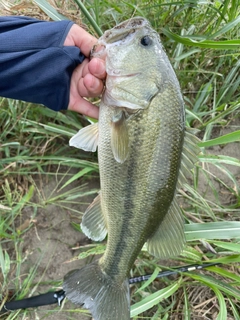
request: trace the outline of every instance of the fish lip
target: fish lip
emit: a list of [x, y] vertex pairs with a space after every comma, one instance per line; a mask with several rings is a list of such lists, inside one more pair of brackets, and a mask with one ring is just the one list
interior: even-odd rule
[[107, 53], [106, 51], [106, 47], [105, 45], [98, 42], [98, 43], [95, 44], [92, 48], [90, 52], [90, 60], [94, 58], [99, 58], [103, 60], [107, 59], [106, 58]]
[[136, 76], [140, 74], [139, 72], [135, 73], [125, 74], [119, 74], [119, 73], [115, 71], [116, 72], [108, 72], [107, 70], [107, 75], [111, 77], [122, 78], [127, 78]]

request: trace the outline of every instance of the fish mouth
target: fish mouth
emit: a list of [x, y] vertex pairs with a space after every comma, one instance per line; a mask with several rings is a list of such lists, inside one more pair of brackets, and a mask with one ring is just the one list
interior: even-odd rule
[[95, 58], [99, 58], [103, 60], [107, 59], [106, 58], [106, 46], [103, 44], [98, 43], [96, 44], [92, 47], [92, 48], [90, 52], [90, 59]]
[[112, 28], [112, 29], [105, 32], [103, 37], [105, 44], [112, 44], [118, 42], [118, 41], [122, 41], [130, 35], [134, 33], [139, 29], [143, 28], [144, 26], [148, 25], [148, 21], [141, 17], [135, 17], [123, 22]]

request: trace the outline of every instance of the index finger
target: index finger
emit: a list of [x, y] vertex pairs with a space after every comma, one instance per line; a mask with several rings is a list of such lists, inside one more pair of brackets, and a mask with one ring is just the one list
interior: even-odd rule
[[86, 99], [82, 98], [82, 99], [76, 102], [72, 105], [71, 103], [68, 108], [68, 109], [76, 112], [81, 113], [89, 117], [93, 118], [98, 119], [99, 113], [99, 108], [88, 101]]

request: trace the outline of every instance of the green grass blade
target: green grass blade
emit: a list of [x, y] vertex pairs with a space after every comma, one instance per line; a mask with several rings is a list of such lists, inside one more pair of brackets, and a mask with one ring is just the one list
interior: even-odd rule
[[158, 267], [157, 266], [149, 279], [143, 283], [143, 284], [136, 292], [136, 293], [142, 290], [143, 290], [150, 284], [154, 281], [160, 271], [160, 268]]
[[228, 300], [230, 303], [232, 311], [234, 318], [235, 319], [239, 319], [240, 317], [238, 306], [234, 305], [236, 304], [234, 303], [233, 302], [230, 298]]
[[211, 286], [211, 287], [215, 294], [218, 300], [219, 304], [219, 312], [217, 316], [216, 320], [223, 320], [227, 319], [227, 309], [224, 297], [220, 290], [215, 287], [216, 286]]
[[226, 40], [220, 41], [202, 40], [198, 41], [189, 37], [183, 37], [176, 34], [165, 28], [162, 28], [162, 32], [170, 39], [188, 46], [191, 46], [203, 48], [208, 48], [220, 50], [238, 50], [240, 47], [240, 40], [236, 39], [237, 40]]
[[201, 52], [201, 50], [199, 49], [194, 49], [190, 50], [187, 52], [181, 54], [174, 58], [175, 61], [180, 61], [185, 59], [196, 53]]
[[213, 266], [212, 268], [211, 266], [211, 271], [224, 277], [234, 281], [237, 285], [238, 284], [240, 283], [240, 276], [231, 272], [228, 271], [222, 268]]
[[201, 223], [197, 223], [189, 224], [185, 225], [185, 233], [187, 240], [187, 241], [201, 239], [227, 239], [240, 238], [240, 222], [236, 221], [227, 221], [223, 222], [217, 222]]
[[154, 293], [143, 299], [142, 301], [138, 302], [131, 306], [131, 317], [134, 317], [153, 307], [153, 306], [158, 304], [161, 300], [165, 299], [172, 295], [173, 293], [177, 291], [180, 285], [180, 279], [179, 281], [174, 283], [169, 286]]
[[78, 0], [73, 0], [76, 2], [80, 9], [83, 13], [87, 20], [88, 20], [90, 24], [93, 28], [99, 37], [103, 34], [102, 30], [101, 29], [93, 18], [88, 11], [84, 5], [82, 1]]
[[224, 135], [220, 137], [203, 142], [201, 142], [197, 145], [200, 147], [208, 147], [223, 144], [228, 144], [228, 143], [240, 141], [240, 130], [238, 130], [231, 133]]
[[184, 292], [184, 320], [191, 320], [191, 313], [190, 311], [191, 309], [189, 301], [188, 296], [185, 285], [183, 288]]
[[223, 34], [228, 32], [234, 28], [238, 25], [240, 24], [240, 16], [237, 17], [237, 18], [232, 21], [228, 23], [222, 28], [215, 33], [212, 34], [209, 38], [209, 39], [213, 39], [218, 37]]
[[78, 255], [78, 259], [85, 259], [90, 256], [92, 255], [96, 256], [94, 255], [99, 255], [104, 253], [106, 249], [106, 245], [102, 244], [96, 244], [92, 245], [85, 246], [85, 248], [90, 247], [92, 247], [88, 250], [83, 252]]
[[20, 208], [23, 208], [26, 203], [29, 202], [33, 195], [34, 189], [33, 185], [32, 187], [31, 185], [28, 191], [22, 198], [20, 201], [12, 210], [14, 213], [20, 210], [22, 209]]
[[198, 157], [200, 161], [205, 162], [211, 163], [213, 164], [218, 163], [216, 164], [223, 163], [236, 166], [240, 166], [240, 160], [233, 157], [231, 157], [223, 155], [213, 155], [210, 154], [206, 155], [199, 155]]
[[136, 5], [126, 1], [122, 1], [125, 5], [130, 7], [130, 8], [134, 9], [134, 10], [137, 14], [143, 16], [141, 17], [145, 17], [145, 16], [144, 12], [140, 9], [138, 4]]
[[[30, 132], [47, 133], [51, 133], [58, 134], [63, 136], [72, 137], [76, 132], [76, 130], [71, 129], [64, 126], [52, 123], [49, 123], [51, 122], [45, 124], [43, 123], [38, 123], [34, 121], [29, 120], [24, 122], [26, 126], [25, 129], [22, 130], [22, 132]], [[39, 130], [38, 128], [39, 126], [40, 128]], [[44, 130], [41, 129], [42, 127]]]
[[56, 21], [64, 20], [68, 20], [68, 18], [61, 14], [45, 0], [33, 0], [49, 17]]
[[78, 179], [86, 174], [91, 172], [95, 170], [94, 169], [90, 167], [87, 167], [83, 169], [79, 172], [71, 177], [60, 189], [61, 190], [74, 181]]
[[0, 243], [0, 259], [1, 273], [3, 277], [4, 282], [4, 284], [7, 279], [8, 274], [10, 270], [10, 267], [11, 263], [10, 258], [6, 250], [3, 251]]
[[17, 164], [28, 164], [33, 163], [33, 164], [39, 161], [45, 161], [43, 165], [50, 164], [55, 164], [68, 165], [73, 167], [77, 167], [81, 168], [82, 167], [90, 167], [98, 171], [98, 165], [97, 163], [84, 160], [72, 157], [67, 157], [61, 156], [61, 158], [57, 157], [59, 156], [52, 155], [48, 156], [19, 156], [2, 159], [2, 164], [16, 163]]
[[213, 278], [213, 277], [200, 274], [193, 273], [191, 274], [188, 273], [189, 276], [194, 279], [211, 287], [212, 289], [215, 288], [225, 293], [238, 299], [240, 299], [240, 292], [239, 290], [224, 282], [218, 279]]
[[228, 242], [216, 241], [212, 241], [210, 242], [217, 246], [221, 248], [226, 249], [228, 251], [232, 251], [238, 253], [240, 253], [240, 243]]
[[239, 255], [234, 255], [219, 257], [221, 258], [212, 259], [209, 261], [216, 263], [220, 263], [229, 265], [230, 264], [235, 263], [239, 263], [240, 261], [240, 255], [238, 254]]
[[226, 76], [224, 76], [224, 83], [221, 88], [220, 88], [216, 98], [216, 104], [219, 105], [222, 103], [226, 102], [228, 103], [234, 93], [235, 92], [236, 92], [240, 85], [240, 79], [239, 75], [240, 71], [240, 60], [237, 60], [236, 64], [226, 73]]

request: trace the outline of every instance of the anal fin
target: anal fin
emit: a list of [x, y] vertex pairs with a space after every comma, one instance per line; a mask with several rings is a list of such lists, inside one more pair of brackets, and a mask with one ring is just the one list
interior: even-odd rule
[[104, 216], [103, 215], [101, 207], [101, 195], [99, 194], [93, 201], [89, 206], [85, 212], [82, 219], [81, 228], [85, 235], [95, 241], [99, 241], [103, 240], [106, 236], [107, 234], [107, 230]]
[[159, 258], [164, 259], [175, 256], [179, 255], [183, 249], [185, 242], [184, 228], [183, 219], [180, 207], [178, 205], [175, 196], [167, 214], [157, 230], [152, 237], [148, 239], [147, 244], [147, 250], [153, 255]]

